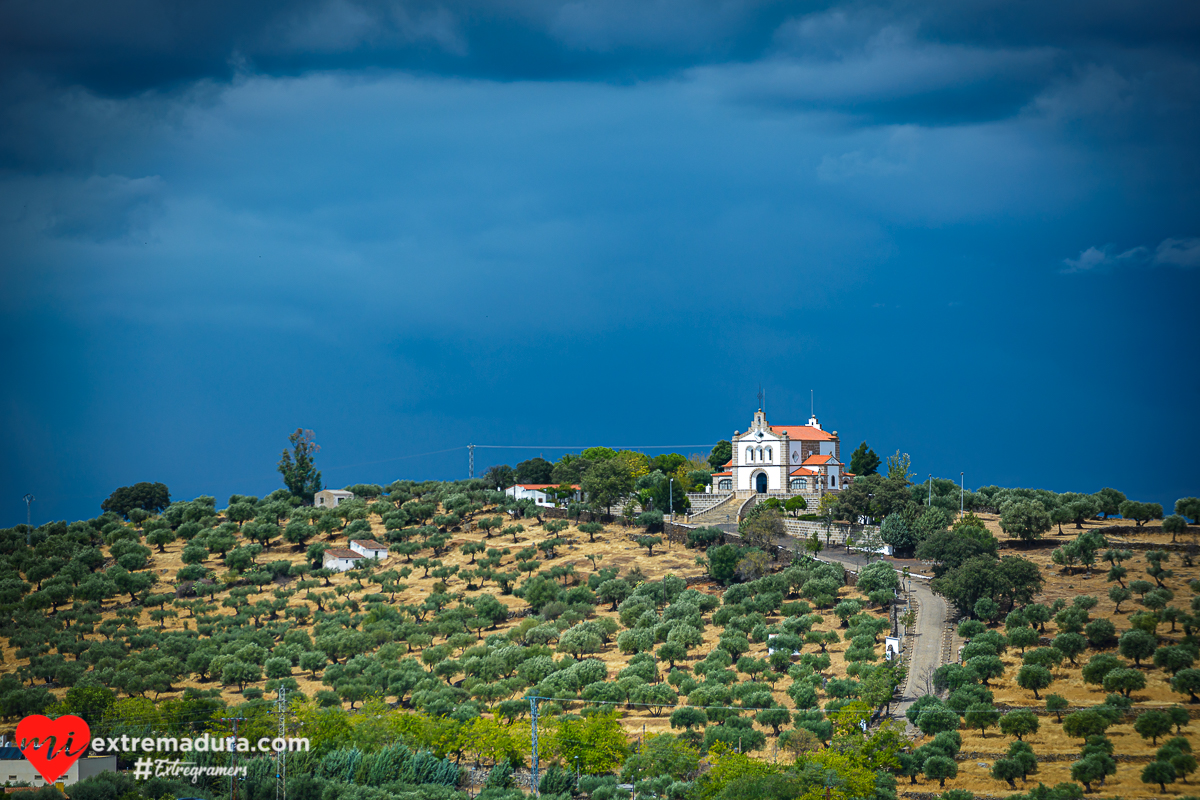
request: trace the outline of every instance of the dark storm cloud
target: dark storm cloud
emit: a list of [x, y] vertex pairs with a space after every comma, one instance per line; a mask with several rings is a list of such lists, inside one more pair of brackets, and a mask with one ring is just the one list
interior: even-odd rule
[[[464, 2], [349, 0], [237, 3], [220, 0], [204, 3], [164, 3], [157, 0], [116, 0], [106, 3], [11, 0], [0, 6], [0, 59], [5, 72], [26, 72], [106, 94], [132, 93], [206, 79], [225, 81], [242, 71], [277, 75], [329, 69], [397, 68], [490, 79], [637, 79], [704, 64], [751, 61], [783, 51], [802, 58], [839, 58], [881, 31], [907, 31], [926, 43], [994, 51], [1070, 48], [1086, 58], [1101, 49], [1170, 48], [1194, 54], [1200, 37], [1200, 14], [1188, 0], [1150, 4], [1119, 2], [830, 3], [724, 2], [717, 0], [663, 0]], [[1028, 70], [1018, 70], [1017, 83], [1029, 82]], [[979, 64], [968, 52], [967, 64]]]
[[[753, 2], [662, 0], [479, 2], [16, 2], [0, 0], [0, 324], [11, 371], [0, 387], [0, 484], [18, 488], [0, 501], [0, 526], [23, 518], [22, 492], [33, 491], [47, 516], [87, 515], [118, 484], [165, 479], [177, 496], [273, 490], [282, 431], [315, 427], [332, 467], [440, 449], [448, 442], [705, 441], [743, 425], [757, 385], [768, 384], [781, 420], [806, 418], [811, 387], [838, 427], [883, 453], [902, 446], [929, 469], [968, 480], [1094, 491], [1106, 483], [1155, 501], [1193, 492], [1200, 424], [1188, 405], [1199, 389], [1180, 344], [1200, 337], [1187, 305], [1197, 292], [1200, 72], [1194, 2]], [[1114, 420], [1140, 427], [1139, 455], [1157, 468], [1142, 475], [1092, 453]], [[345, 480], [460, 476], [458, 461], [352, 476]], [[1134, 362], [1145, 376], [1173, 376], [1175, 392], [1155, 380], [1101, 382]], [[1022, 447], [993, 433], [999, 424], [1021, 429]]]

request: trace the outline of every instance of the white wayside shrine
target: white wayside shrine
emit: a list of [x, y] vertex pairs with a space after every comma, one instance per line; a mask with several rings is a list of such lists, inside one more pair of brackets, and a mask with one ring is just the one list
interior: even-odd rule
[[745, 432], [735, 431], [731, 438], [732, 458], [721, 471], [713, 475], [710, 490], [714, 494], [748, 496], [755, 493], [787, 498], [798, 495], [805, 497], [810, 509], [815, 507], [823, 494], [840, 492], [855, 477], [846, 471], [840, 459], [840, 441], [836, 431], [830, 432], [823, 430], [814, 413], [806, 425], [770, 425], [761, 409], [755, 413], [750, 429]]

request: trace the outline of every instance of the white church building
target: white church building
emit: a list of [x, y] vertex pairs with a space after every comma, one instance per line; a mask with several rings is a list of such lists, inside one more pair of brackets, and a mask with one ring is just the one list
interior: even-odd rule
[[754, 493], [785, 497], [804, 495], [811, 509], [824, 493], [838, 492], [849, 484], [853, 477], [840, 461], [840, 442], [837, 431], [825, 432], [814, 413], [806, 425], [771, 425], [761, 408], [755, 414], [749, 429], [745, 432], [735, 431], [731, 438], [732, 458], [721, 471], [713, 475], [710, 491], [716, 494], [735, 494], [747, 496]]

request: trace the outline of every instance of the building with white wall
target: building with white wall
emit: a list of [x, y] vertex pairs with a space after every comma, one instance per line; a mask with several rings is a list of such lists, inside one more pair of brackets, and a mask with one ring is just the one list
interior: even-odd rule
[[355, 568], [358, 562], [367, 558], [360, 553], [350, 549], [332, 548], [324, 551], [323, 556], [322, 566], [335, 571], [342, 572]]
[[382, 561], [388, 557], [388, 545], [371, 539], [364, 540], [352, 540], [350, 543], [350, 549], [363, 557]]
[[559, 488], [557, 484], [517, 484], [505, 490], [507, 494], [517, 500], [526, 499], [532, 499], [536, 505], [544, 507], [554, 507], [567, 502], [582, 502], [583, 494], [579, 485], [571, 485], [576, 492], [564, 501], [558, 501], [546, 490]]
[[314, 498], [314, 506], [320, 508], [335, 508], [341, 503], [354, 497], [352, 492], [341, 490], [323, 490], [315, 493]]
[[760, 408], [755, 414], [750, 427], [746, 432], [735, 431], [731, 439], [732, 457], [721, 472], [714, 474], [711, 491], [718, 494], [737, 493], [741, 494], [764, 493], [786, 495], [797, 494], [812, 498], [830, 492], [837, 492], [849, 484], [852, 475], [846, 472], [840, 460], [840, 441], [836, 431], [826, 432], [814, 414], [806, 425], [771, 425]]

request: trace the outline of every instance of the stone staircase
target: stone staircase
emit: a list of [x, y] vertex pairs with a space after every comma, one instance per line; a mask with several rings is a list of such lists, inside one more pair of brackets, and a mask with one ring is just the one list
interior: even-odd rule
[[730, 494], [717, 504], [699, 513], [690, 515], [686, 519], [687, 525], [713, 526], [724, 524], [737, 524], [739, 510], [744, 501], [735, 494]]

